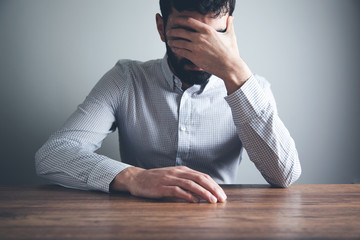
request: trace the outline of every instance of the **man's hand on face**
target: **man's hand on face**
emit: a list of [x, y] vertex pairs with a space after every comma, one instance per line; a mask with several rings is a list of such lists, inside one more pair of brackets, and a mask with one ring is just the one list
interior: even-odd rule
[[203, 199], [211, 203], [222, 202], [226, 201], [226, 195], [223, 190], [212, 178], [205, 174], [186, 167], [170, 167], [146, 170], [141, 168], [133, 167], [129, 167], [118, 174], [110, 186], [111, 190], [120, 191], [129, 191], [132, 195], [140, 197], [155, 198], [173, 197], [191, 202], [198, 202]]
[[191, 61], [200, 68], [224, 80], [226, 86], [229, 94], [237, 90], [252, 74], [246, 63], [242, 59], [239, 54], [236, 37], [233, 24], [233, 16], [227, 16], [227, 27], [225, 32], [219, 32], [211, 26], [191, 17], [176, 17], [169, 19], [172, 26], [178, 26], [167, 30], [166, 35], [168, 40], [168, 44], [174, 53]]

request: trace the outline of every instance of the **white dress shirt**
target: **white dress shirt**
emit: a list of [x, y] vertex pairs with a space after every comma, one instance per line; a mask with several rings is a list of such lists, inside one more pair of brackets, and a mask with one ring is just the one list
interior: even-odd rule
[[[170, 71], [166, 56], [162, 59], [143, 62], [125, 60], [119, 61], [96, 85], [84, 101], [70, 117], [61, 129], [54, 133], [36, 154], [36, 170], [39, 175], [63, 186], [80, 189], [109, 191], [109, 185], [118, 173], [130, 166], [136, 166], [148, 169], [171, 166], [185, 166], [208, 174], [219, 184], [234, 183], [241, 158], [243, 146], [247, 151], [250, 158], [267, 182], [276, 186], [287, 187], [299, 178], [301, 169], [294, 141], [277, 114], [276, 105], [268, 82], [264, 78], [254, 75], [240, 89], [228, 96], [224, 82], [214, 75], [204, 85], [195, 85], [183, 91], [181, 81]], [[121, 162], [96, 153], [104, 138], [118, 127], [121, 158]]]

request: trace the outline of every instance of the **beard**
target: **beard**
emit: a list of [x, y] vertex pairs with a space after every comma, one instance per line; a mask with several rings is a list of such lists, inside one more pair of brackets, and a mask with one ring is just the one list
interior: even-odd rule
[[211, 74], [207, 72], [203, 71], [198, 71], [186, 70], [185, 67], [186, 65], [190, 66], [194, 66], [194, 64], [189, 60], [185, 58], [183, 58], [179, 59], [174, 53], [171, 49], [166, 42], [166, 47], [167, 51], [168, 61], [175, 75], [184, 83], [192, 86], [193, 84], [200, 85], [206, 83], [211, 76]]

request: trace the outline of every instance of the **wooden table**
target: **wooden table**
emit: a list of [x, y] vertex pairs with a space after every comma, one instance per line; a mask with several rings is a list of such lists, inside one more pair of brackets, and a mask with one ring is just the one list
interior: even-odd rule
[[110, 194], [67, 189], [57, 186], [48, 185], [44, 186], [0, 186], [0, 239], [138, 239], [280, 239], [360, 239], [360, 185], [294, 185], [287, 189], [270, 188], [266, 185], [227, 185], [223, 186], [228, 198], [227, 202], [218, 204], [177, 202], [169, 200], [151, 200], [132, 197], [128, 194]]

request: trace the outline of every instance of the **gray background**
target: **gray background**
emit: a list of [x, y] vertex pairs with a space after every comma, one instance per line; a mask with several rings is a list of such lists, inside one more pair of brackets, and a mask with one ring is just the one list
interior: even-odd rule
[[[34, 154], [52, 132], [59, 128], [85, 97], [101, 76], [115, 64], [117, 60], [126, 58], [144, 60], [163, 57], [166, 49], [157, 34], [154, 15], [159, 11], [158, 0], [125, 1], [115, 0], [63, 0], [59, 1], [43, 0], [0, 0], [0, 111], [1, 143], [0, 184], [22, 184], [45, 183], [34, 173]], [[235, 25], [241, 55], [253, 71], [266, 77], [271, 83], [278, 105], [279, 113], [296, 142], [304, 172], [298, 183], [347, 183], [358, 182], [360, 177], [359, 140], [360, 57], [359, 2], [347, 0], [245, 0], [238, 1], [235, 13]], [[264, 183], [263, 179], [246, 156], [240, 167], [238, 183]], [[100, 152], [119, 160], [117, 132], [106, 139]]]

